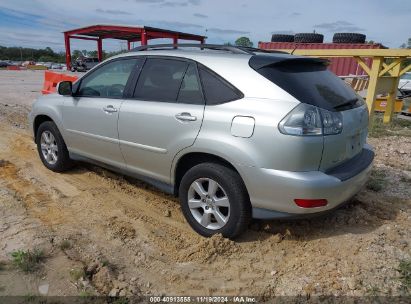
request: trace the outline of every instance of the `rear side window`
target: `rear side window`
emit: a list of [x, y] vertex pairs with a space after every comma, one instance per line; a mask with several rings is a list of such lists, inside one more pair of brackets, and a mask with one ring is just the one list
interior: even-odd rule
[[134, 94], [134, 98], [143, 100], [167, 102], [176, 102], [182, 82], [184, 76], [188, 67], [188, 62], [170, 59], [163, 59], [149, 58], [144, 65], [143, 69], [139, 77]]
[[220, 104], [242, 98], [243, 97], [240, 91], [239, 91], [234, 87], [220, 77], [216, 75], [208, 70], [200, 66], [199, 72], [204, 93], [207, 105], [211, 105]]
[[289, 93], [301, 102], [309, 104], [330, 110], [338, 109], [348, 105], [354, 106], [358, 99], [356, 93], [345, 83], [331, 72], [327, 70], [327, 66], [323, 64], [309, 62], [295, 61], [290, 60], [261, 67], [256, 71]]

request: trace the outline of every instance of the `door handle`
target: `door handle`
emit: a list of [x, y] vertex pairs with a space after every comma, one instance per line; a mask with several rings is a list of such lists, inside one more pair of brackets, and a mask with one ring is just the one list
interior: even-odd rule
[[114, 113], [118, 111], [117, 108], [114, 108], [113, 105], [109, 105], [103, 108], [104, 113], [105, 112], [108, 113]]
[[177, 120], [185, 122], [192, 121], [196, 121], [197, 119], [197, 117], [196, 116], [192, 116], [191, 114], [187, 112], [183, 112], [183, 113], [176, 114], [175, 116]]

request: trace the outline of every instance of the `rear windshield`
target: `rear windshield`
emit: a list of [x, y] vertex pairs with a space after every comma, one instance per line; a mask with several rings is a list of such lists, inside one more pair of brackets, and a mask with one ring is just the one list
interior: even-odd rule
[[256, 70], [262, 75], [289, 93], [301, 102], [313, 105], [322, 108], [330, 110], [342, 110], [354, 107], [358, 99], [356, 93], [345, 83], [331, 72], [327, 70], [327, 66], [323, 64], [308, 62], [299, 62], [290, 60], [262, 67]]

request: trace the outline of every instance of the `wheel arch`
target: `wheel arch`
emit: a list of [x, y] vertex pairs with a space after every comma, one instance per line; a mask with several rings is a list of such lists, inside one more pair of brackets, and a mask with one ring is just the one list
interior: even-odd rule
[[204, 152], [189, 152], [183, 155], [182, 155], [175, 161], [175, 165], [172, 171], [172, 179], [174, 186], [174, 194], [178, 196], [178, 191], [182, 178], [187, 171], [194, 166], [203, 163], [210, 162], [220, 164], [225, 166], [233, 170], [239, 175], [243, 182], [244, 186], [247, 190], [244, 180], [241, 175], [241, 174], [233, 164], [225, 158], [218, 155]]
[[43, 122], [49, 121], [54, 122], [52, 118], [50, 116], [41, 114], [35, 117], [33, 121], [33, 132], [35, 141], [36, 141], [36, 137], [38, 129]]

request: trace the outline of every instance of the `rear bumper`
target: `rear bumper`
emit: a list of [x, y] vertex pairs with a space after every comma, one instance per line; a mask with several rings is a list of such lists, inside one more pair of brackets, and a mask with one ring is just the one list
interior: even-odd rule
[[[367, 180], [371, 169], [374, 155], [370, 146], [366, 145], [360, 159], [356, 157], [343, 165], [326, 172], [317, 171], [303, 172], [293, 172], [251, 167], [240, 167], [240, 172], [243, 178], [250, 196], [254, 218], [280, 218], [293, 217], [323, 212], [336, 208], [353, 196], [363, 187]], [[303, 199], [326, 199], [328, 202], [327, 206], [311, 208], [304, 208], [297, 206], [293, 201], [298, 198]]]

